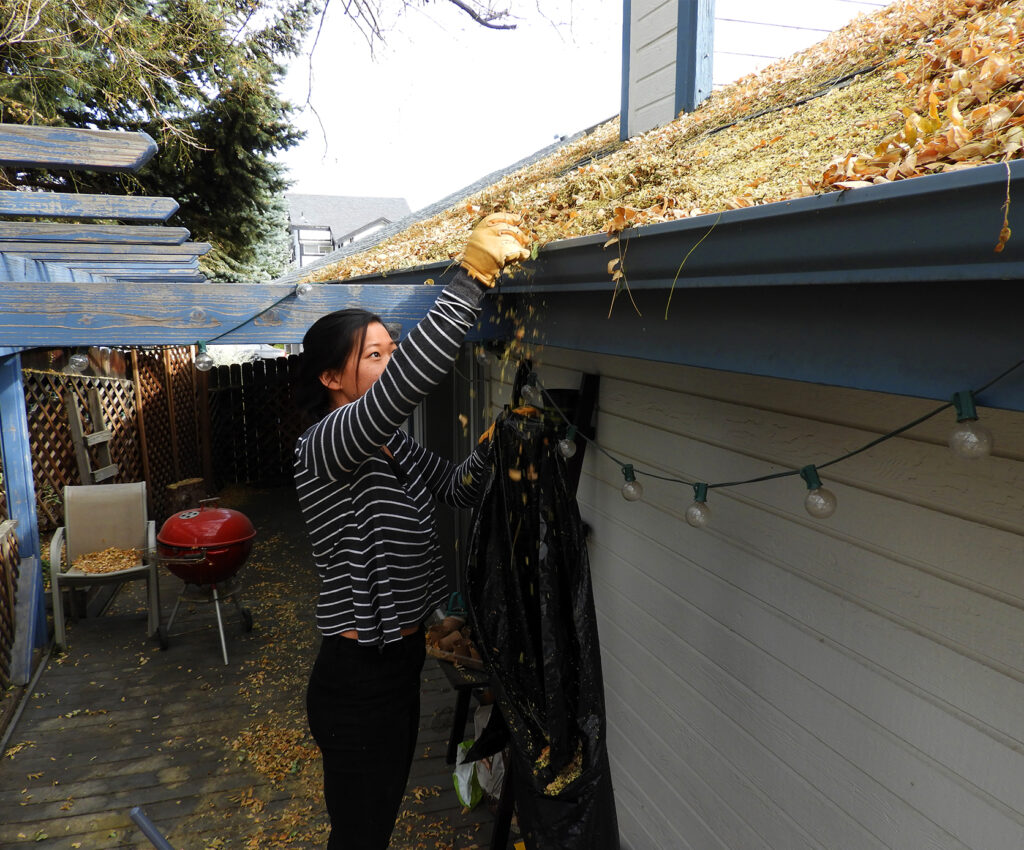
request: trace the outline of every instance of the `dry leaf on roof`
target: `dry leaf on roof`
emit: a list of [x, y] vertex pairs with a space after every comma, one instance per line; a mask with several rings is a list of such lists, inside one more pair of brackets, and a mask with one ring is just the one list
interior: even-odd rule
[[[621, 143], [615, 119], [539, 161], [505, 177], [457, 205], [335, 265], [318, 270], [311, 279], [341, 279], [458, 258], [474, 222], [491, 211], [506, 210], [522, 214], [540, 243], [603, 232], [613, 237], [633, 227], [834, 191], [862, 191], [878, 184], [1020, 157], [1024, 139], [1024, 58], [1020, 33], [1024, 27], [1024, 0], [900, 0], [871, 15], [860, 16], [805, 51], [779, 61], [716, 92], [693, 111], [668, 124]], [[628, 272], [627, 262], [608, 267], [617, 294]]]

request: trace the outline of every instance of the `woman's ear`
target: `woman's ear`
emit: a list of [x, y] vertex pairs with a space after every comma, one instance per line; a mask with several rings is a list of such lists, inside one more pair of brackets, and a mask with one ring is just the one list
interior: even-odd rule
[[319, 376], [320, 383], [329, 390], [337, 391], [342, 389], [342, 370], [336, 369], [322, 371]]

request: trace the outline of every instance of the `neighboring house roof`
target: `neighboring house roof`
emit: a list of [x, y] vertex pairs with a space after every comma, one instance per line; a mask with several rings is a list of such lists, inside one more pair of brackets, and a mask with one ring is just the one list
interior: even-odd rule
[[1023, 43], [1014, 36], [1024, 25], [1024, 2], [964, 4], [956, 0], [901, 0], [873, 15], [858, 18], [806, 51], [775, 63], [715, 93], [691, 114], [627, 142], [619, 143], [617, 120], [549, 148], [438, 205], [393, 226], [385, 241], [360, 243], [355, 249], [327, 256], [308, 277], [323, 280], [375, 274], [457, 256], [475, 219], [497, 208], [523, 213], [540, 243], [685, 218], [802, 197], [864, 187], [1021, 156]]
[[[345, 246], [302, 268], [290, 271], [274, 282], [281, 283], [290, 283], [313, 277], [319, 280], [327, 279], [321, 270], [332, 268], [347, 257], [362, 253], [392, 237], [408, 230], [418, 223], [429, 220], [505, 178], [558, 153], [562, 149], [590, 136], [598, 128], [607, 125], [607, 121], [579, 132], [569, 138], [565, 137], [525, 158], [491, 173], [435, 202], [389, 224], [379, 231], [372, 234], [370, 238]], [[614, 117], [610, 122], [618, 122]]]
[[336, 241], [371, 222], [381, 219], [395, 221], [408, 215], [410, 211], [408, 203], [404, 198], [325, 195], [286, 193], [290, 226], [330, 227], [332, 239]]

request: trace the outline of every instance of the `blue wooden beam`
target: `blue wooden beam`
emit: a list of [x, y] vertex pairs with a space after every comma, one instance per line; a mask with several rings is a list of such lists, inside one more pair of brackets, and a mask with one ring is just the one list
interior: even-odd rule
[[158, 268], [154, 270], [114, 269], [104, 272], [102, 276], [124, 283], [138, 283], [142, 284], [157, 283], [167, 284], [172, 283], [195, 284], [205, 283], [207, 279], [206, 275], [199, 271], [179, 271], [174, 269]]
[[691, 112], [712, 92], [712, 82], [714, 39], [714, 0], [678, 0], [675, 113]]
[[0, 243], [0, 252], [17, 256], [28, 256], [37, 259], [60, 262], [73, 259], [130, 258], [134, 261], [173, 261], [200, 256], [209, 252], [212, 246], [208, 243], [188, 242], [182, 244], [148, 245], [115, 243], [45, 242], [5, 241]]
[[[316, 285], [310, 295], [300, 300], [294, 294], [294, 286], [275, 284], [207, 284], [194, 285], [149, 283], [134, 285], [96, 282], [71, 285], [35, 281], [9, 282], [0, 287], [0, 345], [44, 346], [185, 344], [208, 340], [238, 325], [243, 326], [223, 339], [223, 343], [299, 343], [306, 329], [323, 314], [346, 307], [362, 307], [403, 326], [403, 334], [424, 315], [439, 294], [444, 275], [434, 274], [437, 285], [409, 284], [350, 284]], [[251, 317], [284, 296], [284, 302], [250, 323]], [[490, 333], [490, 326], [485, 324], [481, 332]]]
[[26, 684], [32, 674], [32, 649], [46, 645], [47, 635], [38, 526], [29, 434], [21, 370], [20, 353], [9, 347], [0, 347], [0, 452], [3, 464], [5, 490], [9, 517], [17, 522], [17, 534], [22, 570], [19, 580], [14, 649], [12, 653], [12, 680], [17, 684]]
[[154, 245], [179, 245], [188, 240], [191, 234], [186, 228], [155, 225], [109, 225], [39, 222], [0, 222], [0, 251], [4, 242], [55, 242], [133, 244]]
[[[165, 280], [187, 278], [202, 274], [199, 270], [198, 261], [194, 260], [175, 263], [115, 262], [110, 261], [80, 262], [69, 264], [70, 270], [78, 272], [87, 272], [94, 276], [121, 280], [150, 278], [156, 280]], [[202, 282], [200, 279], [193, 282]]]
[[174, 199], [154, 197], [98, 195], [67, 193], [0, 191], [0, 215], [19, 216], [38, 216], [62, 218], [117, 219], [149, 221], [165, 221], [177, 211], [179, 205]]
[[44, 168], [79, 169], [97, 171], [137, 171], [157, 152], [157, 145], [149, 135], [143, 132], [131, 132], [0, 124], [0, 165], [22, 168]]

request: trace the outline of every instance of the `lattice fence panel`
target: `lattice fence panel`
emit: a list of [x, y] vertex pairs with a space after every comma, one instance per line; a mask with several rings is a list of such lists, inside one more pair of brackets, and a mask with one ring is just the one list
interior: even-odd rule
[[202, 477], [202, 468], [198, 414], [196, 399], [196, 371], [194, 365], [194, 354], [190, 347], [178, 347], [167, 351], [167, 362], [170, 367], [169, 379], [177, 428], [180, 478]]
[[63, 523], [62, 493], [65, 485], [81, 484], [64, 398], [66, 391], [72, 391], [77, 400], [86, 432], [96, 430], [90, 419], [87, 394], [90, 387], [97, 390], [106, 426], [111, 430], [110, 450], [112, 459], [118, 466], [118, 473], [112, 481], [127, 482], [142, 480], [142, 464], [137, 438], [137, 418], [133, 385], [131, 381], [99, 377], [88, 377], [48, 371], [24, 370], [23, 377], [40, 531], [51, 530]]
[[[179, 347], [174, 349], [140, 349], [136, 351], [137, 372], [135, 377], [140, 393], [148, 461], [148, 485], [153, 519], [162, 520], [169, 511], [167, 486], [184, 478], [202, 475], [197, 435], [195, 393], [190, 372], [193, 367], [190, 347]], [[170, 418], [173, 398], [174, 419]]]
[[0, 521], [0, 690], [11, 686], [11, 661], [15, 632], [15, 614], [16, 592], [20, 562], [17, 539], [13, 522]]
[[301, 432], [300, 418], [294, 405], [292, 388], [298, 357], [287, 357], [218, 367], [210, 373], [209, 391], [210, 399], [211, 437], [213, 448], [214, 474], [219, 487], [230, 483], [267, 484], [291, 481], [294, 444]]

